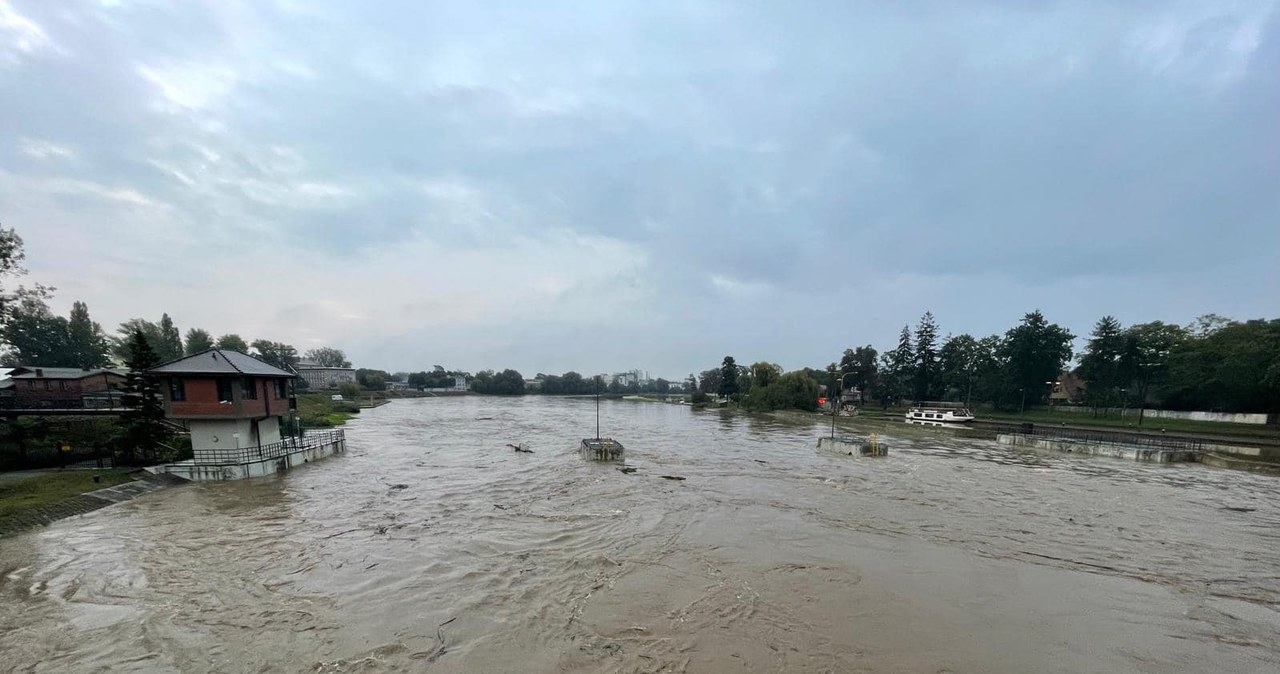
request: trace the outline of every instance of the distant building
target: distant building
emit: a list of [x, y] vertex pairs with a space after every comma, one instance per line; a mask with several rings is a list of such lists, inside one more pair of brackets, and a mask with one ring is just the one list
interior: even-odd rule
[[306, 382], [309, 388], [318, 390], [335, 389], [346, 383], [356, 383], [356, 370], [352, 368], [329, 367], [320, 365], [311, 360], [302, 359], [295, 367], [298, 376]]
[[611, 381], [621, 386], [640, 385], [645, 385], [650, 383], [648, 372], [638, 369], [633, 370], [606, 376], [605, 381]]
[[5, 405], [12, 409], [76, 409], [120, 406], [120, 390], [125, 382], [127, 371], [114, 369], [91, 369], [29, 366], [15, 368], [9, 373], [9, 378], [0, 383], [0, 397], [7, 399]]
[[1083, 400], [1086, 388], [1086, 382], [1076, 371], [1063, 371], [1054, 383], [1049, 398], [1051, 404], [1076, 404]]

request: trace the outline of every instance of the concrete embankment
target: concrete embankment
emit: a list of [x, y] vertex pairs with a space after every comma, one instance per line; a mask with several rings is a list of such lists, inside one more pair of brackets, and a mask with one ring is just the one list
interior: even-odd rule
[[999, 434], [997, 440], [1002, 444], [1063, 452], [1125, 459], [1149, 463], [1195, 462], [1199, 460], [1200, 452], [1182, 449], [1168, 449], [1153, 447], [1140, 447], [1109, 443], [1015, 434]]
[[44, 526], [61, 519], [84, 514], [154, 491], [184, 484], [189, 481], [170, 475], [155, 475], [144, 473], [134, 481], [74, 496], [0, 519], [0, 536], [6, 536], [38, 526]]

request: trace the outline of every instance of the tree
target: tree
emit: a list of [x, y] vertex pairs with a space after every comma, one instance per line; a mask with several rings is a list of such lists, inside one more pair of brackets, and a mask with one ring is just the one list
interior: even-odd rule
[[250, 351], [249, 345], [237, 334], [232, 333], [222, 335], [216, 342], [216, 347], [220, 349], [224, 349], [246, 354]]
[[1182, 409], [1198, 409], [1249, 412], [1280, 413], [1280, 319], [1233, 322], [1200, 336], [1189, 338], [1173, 346], [1169, 359], [1168, 394], [1166, 401], [1170, 407]]
[[110, 363], [109, 352], [109, 343], [99, 324], [92, 321], [86, 303], [75, 301], [68, 322], [68, 333], [67, 342], [71, 366], [89, 369], [105, 367]]
[[662, 378], [658, 378], [654, 383], [654, 392], [661, 394], [666, 394], [670, 392], [672, 383]]
[[131, 339], [135, 333], [141, 333], [153, 352], [158, 356], [165, 351], [163, 332], [159, 324], [140, 318], [131, 318], [120, 325], [117, 329], [117, 336], [113, 341], [112, 352], [118, 362], [126, 362], [131, 356]]
[[368, 390], [385, 390], [387, 382], [391, 380], [391, 376], [387, 371], [364, 368], [356, 369], [355, 375], [357, 383], [361, 386]]
[[343, 351], [335, 348], [324, 347], [310, 349], [304, 354], [304, 358], [310, 360], [323, 367], [342, 368], [351, 368], [351, 363], [346, 357]]
[[738, 395], [740, 391], [738, 380], [739, 369], [732, 356], [726, 356], [723, 361], [720, 370], [720, 379], [718, 393], [721, 397], [731, 398]]
[[1204, 338], [1230, 325], [1234, 322], [1223, 316], [1213, 313], [1209, 313], [1197, 317], [1185, 330], [1189, 335], [1199, 338]]
[[768, 377], [770, 383], [760, 386], [758, 378], [753, 384], [747, 395], [742, 399], [742, 405], [749, 410], [758, 411], [768, 411], [784, 409], [796, 409], [811, 411], [817, 408], [818, 382], [804, 371], [798, 371], [782, 374], [777, 366], [764, 363], [758, 363], [751, 369], [756, 370], [759, 365], [770, 371]]
[[131, 464], [139, 459], [152, 460], [157, 456], [160, 445], [169, 437], [169, 433], [163, 424], [164, 412], [158, 380], [146, 376], [145, 372], [159, 363], [159, 358], [142, 332], [136, 332], [128, 339], [129, 357], [125, 362], [129, 371], [125, 381], [123, 401], [128, 409], [122, 417], [124, 432], [122, 451], [124, 463]]
[[751, 377], [751, 386], [763, 388], [767, 387], [775, 383], [783, 374], [783, 370], [780, 365], [764, 362], [756, 362], [750, 367]]
[[418, 388], [427, 388], [427, 373], [423, 370], [422, 372], [412, 373], [408, 375], [407, 382], [411, 387]]
[[1086, 393], [1087, 399], [1094, 409], [1095, 417], [1099, 407], [1108, 407], [1114, 405], [1121, 396], [1120, 390], [1126, 382], [1125, 374], [1122, 368], [1127, 342], [1123, 329], [1119, 321], [1108, 314], [1097, 321], [1080, 362], [1081, 375], [1087, 384]]
[[1048, 323], [1040, 311], [1036, 310], [1025, 315], [1019, 325], [1007, 331], [997, 356], [1003, 361], [1004, 386], [1001, 397], [1006, 404], [1022, 406], [1020, 401], [1029, 399], [1036, 402], [1049, 393], [1049, 387], [1045, 382], [1054, 380], [1072, 356], [1072, 342], [1074, 335], [1068, 330], [1056, 324]]
[[263, 339], [257, 339], [251, 345], [254, 351], [252, 356], [282, 370], [291, 371], [298, 362], [298, 356], [296, 350], [293, 346], [280, 342], [275, 342]]
[[477, 373], [472, 383], [472, 390], [478, 393], [496, 395], [518, 395], [524, 393], [524, 378], [518, 371], [507, 369], [495, 374], [491, 369]]
[[160, 347], [155, 349], [158, 357], [164, 362], [175, 360], [182, 357], [184, 353], [181, 333], [167, 313], [163, 313], [159, 326]]
[[1132, 325], [1124, 333], [1125, 342], [1121, 365], [1122, 372], [1135, 390], [1137, 403], [1141, 409], [1146, 405], [1152, 387], [1161, 385], [1165, 382], [1173, 356], [1190, 337], [1188, 329], [1158, 321]]
[[719, 368], [702, 371], [698, 377], [700, 381], [698, 390], [709, 395], [718, 394], [721, 381], [721, 370]]
[[926, 312], [921, 318], [915, 333], [915, 348], [913, 360], [914, 373], [914, 390], [916, 401], [935, 399], [940, 379], [937, 348], [936, 344], [938, 327], [931, 312]]
[[990, 378], [996, 373], [994, 352], [999, 338], [989, 337], [979, 341], [967, 333], [953, 337], [948, 337], [939, 352], [940, 368], [945, 392], [943, 397], [950, 397], [953, 390], [955, 397], [962, 398], [966, 405], [971, 405], [975, 386], [985, 377]]
[[196, 328], [192, 328], [187, 331], [185, 342], [185, 354], [190, 355], [207, 350], [214, 347], [214, 342], [210, 333], [202, 329]]
[[910, 328], [904, 325], [901, 331], [898, 346], [882, 356], [883, 374], [880, 395], [882, 402], [886, 403], [895, 402], [911, 393], [914, 380], [915, 352], [912, 343]]
[[0, 227], [0, 278], [25, 274], [25, 270], [21, 265], [25, 259], [24, 242], [13, 228]]
[[878, 353], [870, 344], [852, 349], [846, 349], [843, 354], [838, 368], [841, 381], [844, 385], [856, 387], [861, 393], [869, 396], [876, 384], [879, 372], [877, 365]]
[[16, 303], [9, 308], [3, 327], [3, 340], [9, 349], [4, 359], [7, 365], [40, 365], [52, 367], [75, 367], [69, 343], [69, 325], [67, 319], [54, 315], [45, 302], [48, 294], [43, 288], [19, 294]]

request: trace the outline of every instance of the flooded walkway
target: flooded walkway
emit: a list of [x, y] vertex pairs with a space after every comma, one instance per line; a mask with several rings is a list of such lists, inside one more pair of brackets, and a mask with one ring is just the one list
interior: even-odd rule
[[[901, 425], [872, 426], [894, 450], [885, 460], [827, 456], [813, 449], [822, 421], [789, 421], [626, 401], [602, 404], [602, 427], [626, 443], [631, 474], [580, 460], [576, 443], [594, 416], [591, 401], [465, 397], [399, 401], [364, 413], [347, 427], [348, 453], [266, 480], [195, 485], [150, 495], [0, 542], [0, 647], [6, 667], [21, 672], [173, 671], [764, 672], [1275, 672], [1280, 664], [1280, 480], [1194, 465], [1154, 465], [1038, 453]], [[528, 443], [534, 454], [514, 453], [508, 443]]]

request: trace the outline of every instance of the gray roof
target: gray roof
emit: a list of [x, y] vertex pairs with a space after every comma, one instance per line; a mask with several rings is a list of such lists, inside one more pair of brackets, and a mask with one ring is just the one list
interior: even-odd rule
[[295, 374], [275, 367], [253, 357], [233, 350], [212, 348], [195, 354], [151, 368], [147, 372], [154, 375], [165, 374], [236, 375], [248, 375], [268, 377], [294, 378]]
[[12, 379], [54, 379], [73, 380], [85, 378], [90, 376], [104, 373], [115, 374], [121, 376], [127, 376], [127, 370], [97, 369], [87, 370], [80, 368], [25, 366], [22, 370], [11, 375]]

